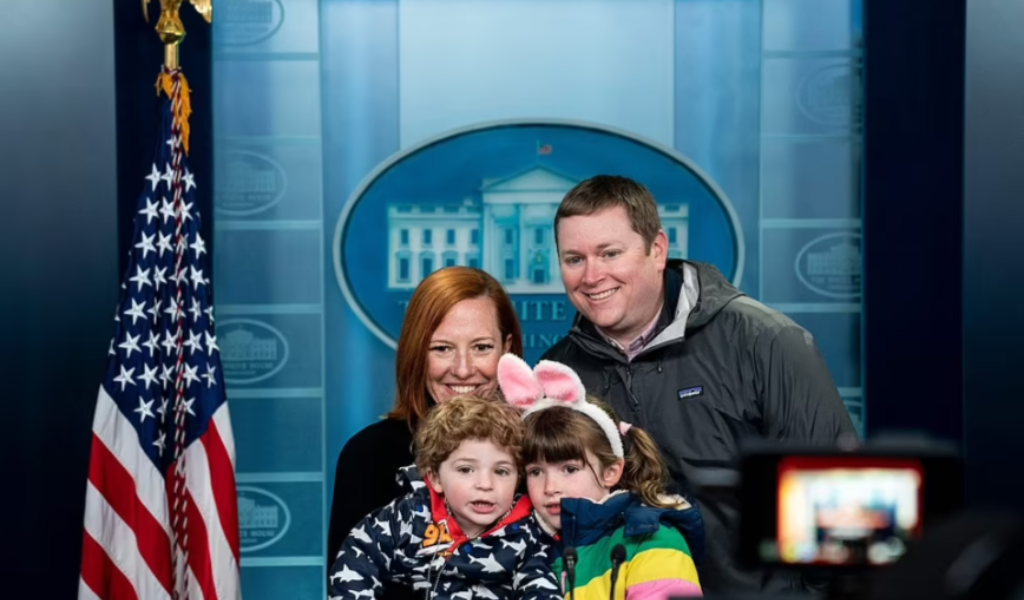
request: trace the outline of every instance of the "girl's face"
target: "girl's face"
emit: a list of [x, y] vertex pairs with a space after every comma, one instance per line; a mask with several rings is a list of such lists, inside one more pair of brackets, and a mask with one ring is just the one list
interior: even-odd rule
[[585, 498], [599, 502], [606, 498], [622, 476], [622, 460], [617, 461], [603, 470], [595, 457], [589, 450], [586, 454], [587, 461], [573, 460], [558, 462], [537, 462], [528, 464], [525, 469], [529, 496], [538, 514], [555, 529], [561, 529], [561, 507], [560, 502], [562, 498]]

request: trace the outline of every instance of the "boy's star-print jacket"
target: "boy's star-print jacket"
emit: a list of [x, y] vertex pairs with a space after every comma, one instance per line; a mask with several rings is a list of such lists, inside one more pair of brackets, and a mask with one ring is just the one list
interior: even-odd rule
[[426, 600], [469, 600], [476, 598], [487, 600], [560, 600], [559, 588], [551, 566], [551, 548], [541, 539], [541, 530], [534, 517], [528, 497], [522, 496], [514, 501], [512, 510], [487, 532], [469, 540], [447, 509], [445, 501], [428, 486], [423, 485], [368, 516], [355, 527], [344, 542], [330, 573], [328, 584], [329, 597], [333, 600], [371, 599], [380, 595], [385, 581], [409, 585]]

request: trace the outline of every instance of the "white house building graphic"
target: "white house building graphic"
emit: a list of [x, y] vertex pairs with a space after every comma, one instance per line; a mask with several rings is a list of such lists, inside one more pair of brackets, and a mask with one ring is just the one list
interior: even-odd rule
[[[404, 203], [400, 200], [388, 204], [388, 289], [393, 290], [413, 289], [426, 276], [438, 268], [460, 265], [481, 268], [498, 278], [510, 294], [563, 293], [553, 233], [553, 221], [556, 210], [563, 196], [579, 182], [541, 166], [508, 177], [482, 180], [478, 198], [469, 197], [446, 204]], [[662, 225], [669, 240], [669, 256], [684, 259], [687, 255], [688, 225], [688, 205], [680, 202], [665, 204], [664, 197], [658, 207]]]

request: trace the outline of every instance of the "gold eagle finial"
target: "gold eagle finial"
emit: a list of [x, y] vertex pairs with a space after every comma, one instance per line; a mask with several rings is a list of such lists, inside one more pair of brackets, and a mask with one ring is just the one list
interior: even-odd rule
[[[213, 0], [188, 0], [203, 17], [207, 23], [212, 23], [212, 4]], [[176, 16], [183, 1], [183, 0], [160, 0], [162, 12], [173, 12]], [[147, 23], [149, 22], [148, 15], [148, 6], [153, 0], [142, 0], [142, 4], [144, 16]]]
[[[179, 14], [180, 7], [184, 0], [160, 0], [161, 13], [155, 28], [161, 40], [165, 45], [165, 65], [169, 68], [177, 68], [177, 46], [185, 36], [185, 30]], [[208, 23], [212, 23], [212, 6], [213, 0], [188, 0]], [[149, 6], [154, 0], [142, 0], [143, 14], [147, 23], [149, 22], [148, 13]]]

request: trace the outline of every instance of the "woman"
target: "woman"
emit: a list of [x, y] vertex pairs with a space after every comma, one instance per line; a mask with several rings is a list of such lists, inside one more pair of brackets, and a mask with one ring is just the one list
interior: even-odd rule
[[510, 299], [500, 284], [486, 272], [468, 267], [451, 267], [436, 271], [421, 282], [410, 300], [398, 342], [396, 356], [396, 398], [392, 409], [385, 418], [368, 426], [353, 436], [341, 451], [337, 463], [328, 537], [328, 571], [351, 528], [370, 512], [387, 504], [403, 493], [396, 480], [397, 469], [413, 463], [412, 441], [417, 427], [431, 406], [461, 394], [470, 394], [485, 397], [497, 392], [496, 366], [503, 353], [510, 352], [521, 357], [523, 352], [521, 327]]

